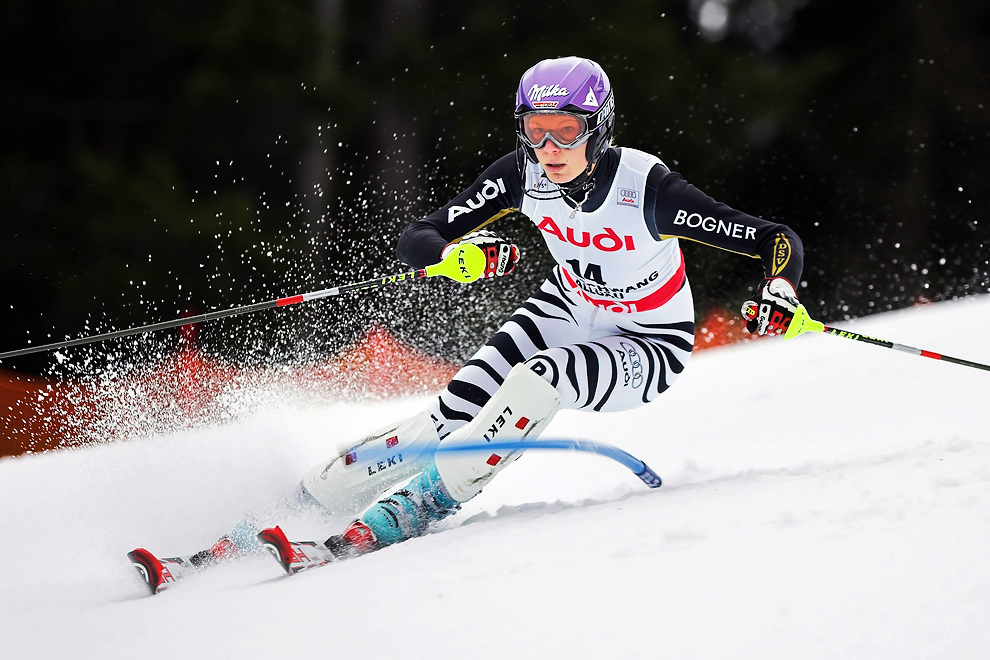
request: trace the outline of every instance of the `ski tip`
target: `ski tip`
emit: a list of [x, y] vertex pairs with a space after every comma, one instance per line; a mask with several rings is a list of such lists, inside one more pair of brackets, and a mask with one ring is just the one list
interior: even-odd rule
[[289, 541], [279, 526], [262, 530], [257, 536], [262, 545], [271, 553], [284, 569], [288, 575], [293, 575], [299, 572], [327, 564], [335, 560], [331, 551], [325, 545], [311, 541]]
[[137, 548], [126, 554], [132, 564], [148, 586], [153, 596], [167, 588], [169, 580], [167, 570], [159, 559], [149, 551], [143, 548]]
[[261, 530], [257, 536], [263, 547], [267, 549], [283, 567], [287, 573], [292, 574], [291, 567], [294, 555], [290, 543], [284, 533], [278, 525], [274, 527]]

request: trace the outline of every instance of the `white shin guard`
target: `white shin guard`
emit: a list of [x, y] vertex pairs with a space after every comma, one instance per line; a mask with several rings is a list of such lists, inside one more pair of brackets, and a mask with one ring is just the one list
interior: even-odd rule
[[351, 517], [359, 514], [379, 499], [381, 495], [422, 471], [430, 464], [439, 441], [435, 426], [429, 414], [422, 412], [412, 417], [379, 429], [330, 461], [317, 465], [304, 475], [301, 485], [334, 516]]
[[[530, 369], [524, 362], [513, 367], [500, 388], [471, 422], [450, 434], [441, 443], [441, 447], [465, 443], [519, 440], [526, 437], [536, 437], [546, 428], [560, 407], [561, 397], [553, 386]], [[438, 452], [436, 458], [438, 471], [450, 495], [459, 502], [465, 502], [473, 497], [503, 468], [521, 455], [522, 450], [493, 452], [483, 450], [479, 451]]]

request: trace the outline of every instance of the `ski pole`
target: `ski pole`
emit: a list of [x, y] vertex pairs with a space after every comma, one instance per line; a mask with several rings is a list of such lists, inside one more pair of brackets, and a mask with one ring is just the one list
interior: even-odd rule
[[806, 332], [814, 332], [833, 335], [903, 352], [974, 368], [990, 371], [990, 365], [982, 364], [900, 344], [885, 340], [871, 337], [833, 327], [828, 326], [811, 318], [803, 304], [798, 304], [793, 319], [784, 335], [784, 339], [790, 339]]
[[57, 349], [76, 346], [218, 319], [243, 314], [283, 307], [301, 302], [315, 300], [353, 291], [376, 288], [395, 283], [430, 277], [442, 276], [464, 283], [472, 282], [482, 276], [486, 263], [486, 257], [480, 248], [472, 244], [459, 244], [441, 262], [420, 269], [386, 276], [379, 278], [257, 303], [138, 327], [0, 353], [0, 359]]

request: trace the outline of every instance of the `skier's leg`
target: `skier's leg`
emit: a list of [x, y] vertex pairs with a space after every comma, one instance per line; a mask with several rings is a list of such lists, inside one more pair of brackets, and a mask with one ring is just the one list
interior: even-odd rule
[[427, 410], [435, 420], [439, 437], [444, 438], [475, 418], [489, 400], [501, 387], [513, 367], [548, 347], [572, 344], [586, 340], [594, 311], [572, 299], [555, 277], [551, 277], [529, 298], [525, 301], [485, 344], [466, 362], [436, 399], [432, 401]]
[[431, 463], [425, 470], [372, 506], [339, 536], [332, 537], [326, 541], [326, 546], [339, 556], [362, 553], [406, 540], [424, 534], [430, 525], [454, 513], [461, 505], [449, 493], [440, 476], [435, 463]]
[[[693, 303], [689, 288], [685, 286], [664, 308], [637, 316], [597, 321], [594, 334], [607, 333], [590, 341], [543, 349], [512, 369], [501, 387], [472, 421], [442, 440], [439, 447], [465, 440], [513, 440], [540, 435], [560, 408], [605, 412], [628, 410], [648, 403], [668, 389], [687, 364], [693, 348]], [[479, 492], [495, 475], [523, 452], [519, 450], [504, 456], [491, 452], [439, 452], [436, 458], [439, 475], [449, 494], [458, 502], [466, 502]]]
[[317, 515], [332, 520], [350, 519], [365, 510], [383, 495], [413, 476], [423, 472], [431, 463], [435, 449], [439, 441], [434, 423], [426, 412], [378, 429], [329, 461], [317, 465], [304, 475], [296, 490], [262, 510], [247, 517], [209, 548], [193, 555], [192, 561], [197, 565], [204, 565], [238, 555], [258, 553], [263, 549], [257, 538], [258, 531], [290, 515]]
[[248, 516], [210, 547], [191, 556], [190, 561], [198, 568], [234, 557], [263, 552], [263, 547], [256, 537], [259, 531], [291, 515], [304, 516], [317, 515], [331, 520], [352, 519], [398, 485], [423, 472], [431, 465], [434, 451], [439, 441], [434, 423], [428, 413], [423, 412], [375, 431], [329, 461], [319, 464], [306, 473], [294, 491], [261, 510]]
[[562, 408], [601, 412], [614, 412], [632, 409], [652, 401], [669, 388], [685, 368], [692, 354], [694, 333], [693, 303], [689, 288], [685, 287], [659, 310], [631, 315], [611, 315], [598, 319], [591, 339], [574, 345], [553, 347], [535, 354], [527, 362], [533, 371], [545, 378], [562, 396]]
[[193, 555], [191, 559], [197, 567], [236, 556], [263, 552], [263, 547], [256, 537], [259, 531], [290, 515], [317, 515], [335, 520], [350, 519], [365, 510], [383, 495], [413, 476], [422, 473], [431, 463], [435, 449], [439, 441], [434, 423], [426, 412], [419, 414], [377, 430], [329, 461], [319, 464], [306, 473], [295, 490], [266, 508], [247, 517], [209, 548]]
[[[461, 503], [471, 499], [502, 469], [518, 457], [521, 452], [481, 452], [440, 452], [426, 470], [373, 505], [339, 536], [332, 537], [325, 543], [337, 554], [362, 553], [424, 534], [430, 525], [455, 512]], [[444, 439], [440, 445], [468, 440], [495, 439], [504, 441], [539, 435], [550, 422], [560, 405], [560, 396], [554, 388], [525, 364], [518, 364], [510, 371], [504, 383], [473, 420]]]
[[[377, 528], [385, 544], [421, 534], [427, 522], [441, 518], [457, 509], [458, 503], [446, 489], [436, 467], [430, 461], [439, 437], [444, 438], [477, 417], [496, 392], [513, 392], [516, 388], [502, 388], [510, 371], [529, 356], [555, 343], [578, 341], [586, 332], [588, 313], [567, 297], [558, 282], [548, 279], [459, 371], [414, 426], [418, 433], [432, 442], [429, 452], [417, 452], [418, 474], [396, 469], [388, 473], [393, 482], [365, 480], [367, 469], [349, 471], [341, 456], [310, 471], [303, 480], [304, 487], [327, 508], [339, 512], [363, 499], [365, 508], [384, 494], [388, 494], [356, 520], [342, 534], [329, 538], [326, 545], [334, 549], [348, 548], [366, 550], [375, 545], [370, 528], [363, 522], [365, 518]], [[410, 515], [425, 500], [428, 510], [423, 514]], [[379, 522], [385, 517], [397, 531], [387, 531]], [[547, 424], [553, 412], [544, 412], [531, 418], [546, 417]], [[358, 461], [362, 458], [361, 444], [356, 447]], [[493, 472], [492, 467], [484, 462], [483, 472]], [[413, 463], [403, 454], [402, 466]], [[431, 435], [426, 419], [431, 421], [434, 427]], [[380, 438], [383, 434], [373, 434], [368, 440]], [[552, 389], [544, 385], [542, 391], [552, 393]], [[497, 401], [488, 408], [496, 409]], [[405, 483], [395, 477], [405, 477]], [[413, 443], [419, 447], [421, 439]]]
[[[594, 322], [593, 340], [541, 349], [524, 362], [513, 367], [498, 389], [471, 420], [440, 441], [440, 447], [463, 441], [480, 440], [510, 440], [537, 436], [546, 428], [559, 408], [607, 412], [631, 409], [650, 402], [671, 386], [688, 362], [693, 346], [693, 300], [687, 284], [663, 308], [635, 315], [598, 317]], [[436, 455], [435, 470], [425, 477], [420, 475], [371, 507], [340, 537], [333, 537], [327, 544], [349, 542], [361, 552], [423, 534], [428, 525], [457, 510], [460, 504], [472, 498], [500, 471], [519, 456], [522, 452], [442, 452]]]
[[[530, 361], [513, 367], [502, 386], [473, 420], [444, 439], [440, 447], [466, 441], [509, 441], [538, 436], [547, 427], [561, 405], [561, 395], [551, 384], [533, 370]], [[440, 452], [436, 457], [438, 472], [449, 493], [457, 502], [465, 502], [473, 497], [500, 471], [522, 452], [483, 452]]]
[[302, 479], [302, 487], [334, 517], [350, 518], [364, 510], [392, 488], [424, 470], [431, 460], [439, 440], [435, 425], [428, 413], [423, 412], [375, 431], [332, 459], [311, 469]]
[[258, 531], [289, 516], [298, 517], [326, 514], [324, 508], [299, 484], [290, 492], [276, 500], [266, 507], [247, 516], [210, 547], [189, 557], [189, 561], [196, 567], [204, 567], [231, 558], [262, 553], [263, 547], [257, 538]]

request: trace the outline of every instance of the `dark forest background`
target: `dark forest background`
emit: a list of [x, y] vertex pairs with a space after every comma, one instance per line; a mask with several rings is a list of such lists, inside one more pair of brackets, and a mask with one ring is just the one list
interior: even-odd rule
[[[514, 145], [512, 106], [520, 73], [541, 58], [578, 53], [602, 63], [616, 88], [616, 142], [654, 153], [708, 194], [744, 211], [791, 225], [806, 242], [806, 269], [799, 295], [814, 315], [828, 321], [990, 291], [990, 221], [986, 193], [990, 172], [990, 38], [990, 4], [965, 0], [708, 0], [523, 3], [386, 0], [177, 0], [143, 3], [107, 0], [6, 3], [0, 23], [0, 111], [4, 132], [0, 155], [0, 351], [256, 302], [404, 270], [394, 255], [394, 241], [404, 224], [442, 204]], [[466, 286], [430, 280], [206, 324], [201, 346], [218, 357], [243, 363], [307, 361], [338, 350], [375, 322], [424, 350], [457, 360], [466, 357], [544, 277], [549, 264], [534, 226], [512, 216], [495, 226], [521, 244], [525, 258], [512, 278]], [[762, 275], [758, 262], [699, 246], [684, 245], [699, 316], [713, 309], [736, 309]], [[71, 372], [169, 349], [178, 339], [166, 332], [92, 347], [6, 360], [0, 366], [29, 373]]]

